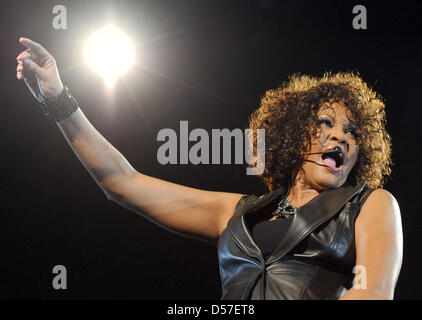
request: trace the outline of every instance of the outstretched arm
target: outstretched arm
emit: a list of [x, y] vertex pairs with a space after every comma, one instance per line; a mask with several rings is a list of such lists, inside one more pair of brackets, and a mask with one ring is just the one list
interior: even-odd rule
[[[226, 225], [228, 220], [242, 194], [208, 191], [186, 187], [155, 178], [147, 176], [135, 170], [120, 152], [109, 143], [92, 125], [79, 108], [71, 116], [57, 123], [60, 130], [78, 158], [105, 194], [108, 199], [114, 201], [131, 210], [138, 213], [164, 228], [182, 235], [215, 243]], [[20, 42], [28, 48], [18, 56], [17, 79], [23, 79], [33, 95], [39, 101], [60, 95], [63, 88], [53, 56], [39, 44], [29, 39], [21, 38]]]

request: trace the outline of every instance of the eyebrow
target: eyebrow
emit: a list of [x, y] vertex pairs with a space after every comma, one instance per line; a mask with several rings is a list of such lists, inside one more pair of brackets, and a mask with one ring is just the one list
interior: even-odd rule
[[[355, 121], [353, 121], [349, 120], [349, 123], [344, 127], [347, 128], [358, 128], [358, 126]], [[327, 114], [322, 114], [318, 116], [319, 118], [323, 117], [327, 117], [332, 121], [334, 122], [334, 118], [331, 115]]]

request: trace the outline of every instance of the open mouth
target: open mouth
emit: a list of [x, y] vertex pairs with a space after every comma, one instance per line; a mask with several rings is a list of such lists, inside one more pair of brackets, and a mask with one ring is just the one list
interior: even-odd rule
[[322, 158], [324, 165], [334, 169], [339, 168], [344, 162], [344, 158], [343, 153], [331, 153], [329, 154], [322, 154]]

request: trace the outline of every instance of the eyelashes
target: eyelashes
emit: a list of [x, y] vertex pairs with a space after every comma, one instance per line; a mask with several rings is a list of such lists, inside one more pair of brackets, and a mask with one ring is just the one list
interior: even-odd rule
[[357, 138], [358, 137], [358, 133], [353, 129], [348, 129], [347, 128], [346, 133], [351, 133], [349, 134], [353, 135], [354, 138]]
[[[326, 118], [319, 118], [317, 121], [317, 125], [318, 127], [325, 126], [329, 128], [332, 128], [333, 126], [333, 124], [331, 120]], [[348, 127], [350, 128], [345, 129], [345, 131], [343, 132], [351, 134], [354, 138], [357, 138], [358, 136], [358, 134], [356, 130], [352, 128]]]
[[328, 119], [318, 119], [317, 121], [317, 125], [320, 126], [323, 124], [331, 128], [332, 126], [332, 122]]

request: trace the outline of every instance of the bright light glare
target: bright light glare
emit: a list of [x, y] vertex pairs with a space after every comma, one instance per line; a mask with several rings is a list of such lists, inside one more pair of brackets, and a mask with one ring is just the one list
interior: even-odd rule
[[112, 88], [117, 78], [130, 70], [134, 63], [135, 59], [135, 52], [134, 47], [129, 38], [122, 32], [112, 25], [108, 25], [90, 36], [87, 41], [84, 48], [84, 56], [87, 63], [94, 71], [100, 74], [103, 78], [107, 87]]

